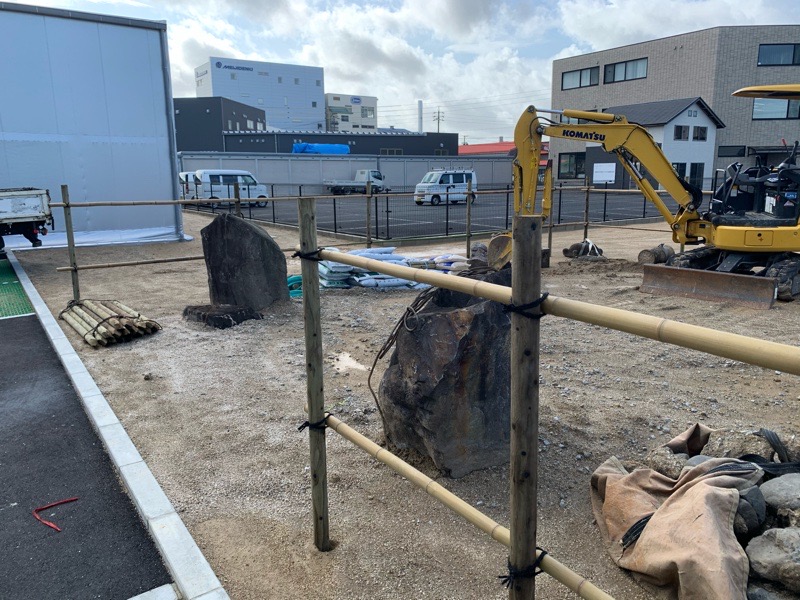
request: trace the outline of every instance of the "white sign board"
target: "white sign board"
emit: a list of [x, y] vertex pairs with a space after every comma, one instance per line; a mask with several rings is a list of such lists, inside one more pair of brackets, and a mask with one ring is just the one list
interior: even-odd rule
[[592, 180], [593, 184], [602, 183], [615, 183], [616, 163], [595, 163], [593, 166], [593, 176]]

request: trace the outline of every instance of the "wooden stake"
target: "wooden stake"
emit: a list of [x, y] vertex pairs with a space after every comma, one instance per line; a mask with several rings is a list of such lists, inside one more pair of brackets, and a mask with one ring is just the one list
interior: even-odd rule
[[65, 225], [68, 244], [68, 249], [73, 291], [73, 300], [77, 302], [80, 301], [80, 294], [78, 270], [75, 249], [74, 234], [71, 211], [68, 186], [62, 184], [61, 191], [64, 208]]
[[[509, 559], [511, 569], [517, 571], [532, 571], [536, 553], [538, 467], [539, 346], [539, 320], [516, 312], [511, 312], [511, 383], [510, 516], [511, 545]], [[516, 306], [526, 305], [538, 299], [541, 292], [541, 248], [542, 218], [528, 215], [515, 215], [513, 229], [512, 303]], [[528, 576], [515, 578], [509, 589], [509, 599], [514, 600], [532, 600], [535, 596], [535, 580], [531, 572]], [[528, 314], [542, 314], [537, 307], [524, 310]]]
[[[320, 295], [318, 263], [313, 260], [301, 259], [305, 339], [308, 411], [310, 423], [319, 423], [325, 418], [324, 409], [323, 354], [319, 293]], [[309, 427], [310, 457], [310, 465], [312, 481], [312, 500], [314, 524], [314, 538], [317, 549], [321, 551], [330, 551], [327, 481], [326, 437], [324, 428]], [[300, 251], [305, 254], [314, 252], [318, 249], [315, 214], [315, 198], [298, 198], [299, 227], [300, 235]]]

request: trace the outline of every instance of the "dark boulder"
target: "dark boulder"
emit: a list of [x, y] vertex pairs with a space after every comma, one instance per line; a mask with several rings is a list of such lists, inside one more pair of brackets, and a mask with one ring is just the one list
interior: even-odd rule
[[289, 299], [286, 258], [277, 244], [266, 231], [251, 222], [230, 214], [221, 214], [201, 230], [203, 248], [208, 274], [210, 299], [213, 306], [232, 305], [260, 311], [279, 301]]
[[[507, 463], [509, 458], [510, 386], [510, 321], [501, 304], [472, 297], [466, 294], [440, 289], [434, 293], [432, 301], [399, 331], [394, 352], [380, 385], [379, 402], [388, 444], [395, 449], [410, 450], [430, 457], [437, 468], [447, 476], [460, 477], [474, 470]], [[487, 281], [510, 286], [510, 269], [486, 276]]]

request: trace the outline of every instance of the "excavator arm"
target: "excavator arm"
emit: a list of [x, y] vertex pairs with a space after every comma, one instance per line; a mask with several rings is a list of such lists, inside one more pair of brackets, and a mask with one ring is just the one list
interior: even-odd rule
[[[514, 163], [515, 211], [519, 214], [541, 214], [547, 218], [550, 207], [547, 185], [541, 207], [538, 213], [536, 201], [538, 168], [543, 136], [592, 142], [601, 145], [605, 151], [614, 155], [647, 199], [656, 207], [672, 229], [674, 242], [685, 244], [700, 244], [703, 240], [693, 225], [701, 220], [698, 212], [702, 199], [701, 191], [678, 177], [668, 160], [650, 134], [641, 126], [629, 123], [625, 116], [576, 110], [550, 111], [584, 122], [580, 124], [557, 124], [541, 118], [534, 107], [530, 105], [519, 119], [515, 129], [515, 142], [517, 149], [517, 157]], [[661, 185], [678, 204], [678, 209], [673, 215], [645, 175], [645, 171]]]

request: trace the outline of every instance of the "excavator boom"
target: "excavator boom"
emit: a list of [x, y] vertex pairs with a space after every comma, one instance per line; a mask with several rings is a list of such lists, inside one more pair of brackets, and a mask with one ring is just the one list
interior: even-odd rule
[[[543, 137], [570, 139], [597, 144], [617, 159], [647, 200], [653, 204], [670, 227], [675, 244], [701, 247], [683, 253], [667, 267], [646, 267], [642, 291], [707, 299], [730, 300], [763, 308], [770, 308], [775, 298], [789, 299], [800, 293], [800, 235], [797, 189], [800, 185], [800, 171], [795, 165], [796, 144], [788, 159], [774, 170], [762, 169], [754, 174], [739, 165], [727, 181], [723, 200], [715, 194], [708, 212], [700, 214], [703, 198], [701, 190], [680, 178], [659, 146], [645, 128], [626, 119], [623, 115], [574, 110], [550, 111], [528, 106], [518, 121], [514, 134], [517, 156], [513, 165], [515, 214], [549, 216], [551, 208], [552, 174], [550, 165], [546, 171], [542, 202], [537, 201], [539, 165]], [[794, 101], [800, 98], [800, 84], [743, 87], [733, 95]], [[489, 264], [502, 269], [511, 259], [511, 235], [503, 234], [492, 239], [489, 246]], [[655, 181], [679, 206], [674, 213], [666, 204], [650, 181]], [[568, 122], [559, 123], [539, 113], [562, 115]], [[739, 203], [752, 199], [750, 209], [743, 209], [728, 198], [736, 198]], [[765, 205], [765, 189], [770, 187], [771, 196]]]

